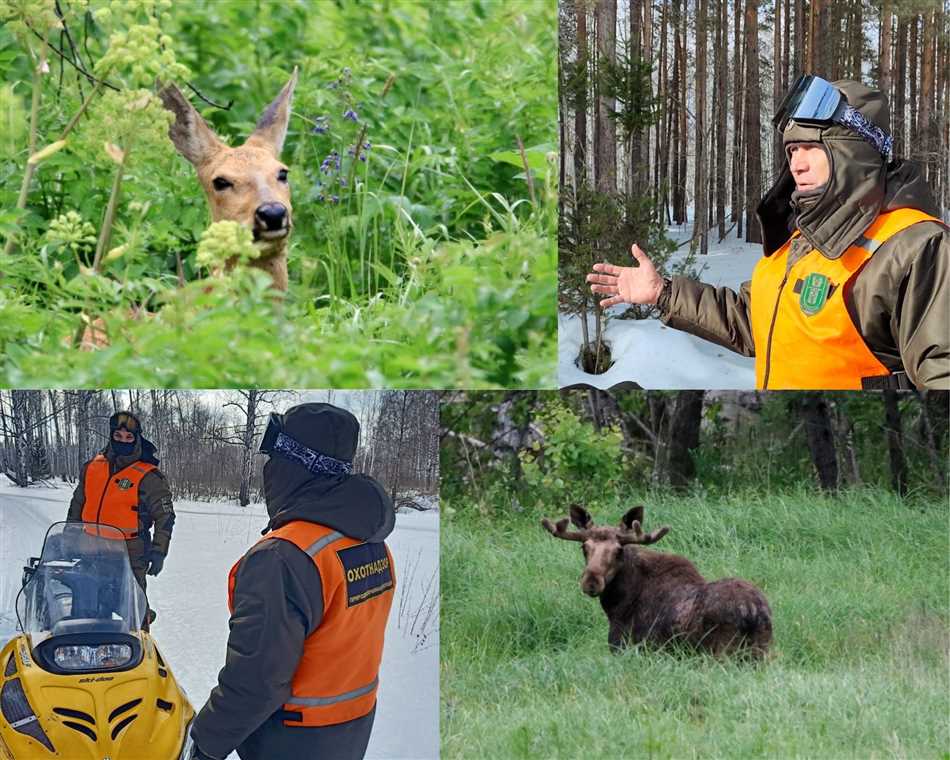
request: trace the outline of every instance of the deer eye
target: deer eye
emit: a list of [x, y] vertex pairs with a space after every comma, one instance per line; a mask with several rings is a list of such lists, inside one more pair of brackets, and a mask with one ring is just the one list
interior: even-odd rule
[[217, 177], [213, 179], [213, 186], [216, 191], [223, 191], [232, 187], [233, 187], [233, 183], [230, 181], [222, 177]]
[[278, 173], [278, 180], [281, 182], [287, 182], [288, 178], [288, 169], [281, 169]]

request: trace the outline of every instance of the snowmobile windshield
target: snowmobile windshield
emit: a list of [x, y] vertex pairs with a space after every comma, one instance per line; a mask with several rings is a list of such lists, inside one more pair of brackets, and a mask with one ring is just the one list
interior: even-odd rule
[[48, 638], [73, 634], [128, 634], [140, 629], [146, 612], [146, 595], [133, 576], [123, 533], [109, 525], [77, 522], [54, 523], [47, 533], [40, 558], [34, 566], [26, 569], [24, 585], [17, 599], [17, 614], [21, 630], [30, 636], [34, 646]]

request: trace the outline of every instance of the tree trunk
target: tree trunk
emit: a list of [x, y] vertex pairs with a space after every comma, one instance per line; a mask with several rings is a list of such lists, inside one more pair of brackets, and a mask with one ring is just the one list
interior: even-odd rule
[[886, 430], [891, 474], [891, 485], [893, 490], [901, 496], [907, 495], [907, 470], [904, 449], [901, 415], [898, 404], [898, 393], [893, 390], [883, 390], [883, 398], [885, 413]]
[[[615, 100], [602, 93], [597, 85], [597, 107], [595, 129], [595, 180], [597, 190], [603, 193], [612, 193], [616, 192], [617, 154], [615, 123], [608, 115], [615, 109]], [[616, 30], [617, 0], [598, 0], [596, 17], [597, 39], [597, 61], [595, 61], [595, 71], [599, 71], [600, 62], [604, 60], [611, 62], [615, 61], [616, 51]]]
[[716, 119], [717, 123], [716, 136], [716, 220], [718, 227], [718, 238], [721, 242], [725, 235], [726, 167], [727, 156], [726, 151], [726, 142], [728, 102], [727, 73], [728, 35], [728, 0], [718, 0], [716, 59]]
[[737, 225], [737, 236], [742, 237], [744, 210], [745, 205], [742, 190], [745, 184], [743, 176], [744, 172], [743, 161], [743, 134], [742, 130], [743, 120], [743, 82], [744, 70], [742, 62], [743, 58], [742, 34], [742, 21], [743, 15], [740, 11], [740, 0], [734, 0], [734, 16], [735, 22], [733, 56], [734, 60], [733, 71], [733, 147], [731, 209], [731, 221]]
[[746, 66], [746, 87], [745, 126], [744, 130], [746, 150], [745, 184], [746, 204], [746, 242], [762, 243], [760, 226], [755, 211], [761, 197], [761, 139], [758, 37], [758, 0], [747, 0], [745, 16]]
[[824, 491], [833, 492], [838, 488], [838, 466], [830, 415], [827, 402], [822, 394], [817, 392], [807, 392], [801, 399], [801, 417], [804, 425], [811, 458], [816, 470], [820, 486]]
[[882, 0], [882, 10], [880, 40], [880, 68], [878, 82], [878, 87], [888, 99], [889, 103], [893, 102], [890, 91], [892, 80], [892, 57], [891, 52], [892, 30], [892, 0]]
[[920, 88], [919, 124], [918, 135], [922, 160], [929, 183], [933, 186], [936, 173], [935, 152], [932, 137], [935, 125], [931, 118], [935, 89], [934, 55], [936, 12], [935, 7], [923, 13], [922, 22], [921, 81]]
[[695, 83], [696, 122], [695, 135], [694, 210], [693, 230], [691, 250], [695, 251], [698, 244], [700, 255], [708, 254], [706, 174], [705, 147], [706, 143], [706, 124], [705, 120], [706, 100], [706, 0], [697, 0], [696, 21], [696, 60]]
[[[782, 69], [782, 41], [781, 37], [782, 21], [782, 0], [776, 0], [773, 35], [773, 114], [777, 112], [784, 94], [781, 75]], [[771, 130], [773, 135], [773, 157], [772, 166], [773, 182], [781, 170], [784, 157], [784, 152], [782, 135], [776, 130]]]
[[252, 472], [253, 456], [253, 446], [256, 433], [258, 391], [251, 389], [246, 392], [246, 416], [242, 442], [242, 461], [241, 478], [239, 492], [239, 503], [242, 508], [250, 504], [250, 484]]
[[911, 155], [919, 160], [918, 121], [918, 78], [917, 74], [918, 58], [918, 46], [919, 36], [918, 32], [919, 20], [918, 14], [913, 14], [909, 20], [909, 39], [907, 57], [907, 61], [909, 68], [909, 99], [908, 103], [909, 109], [909, 141], [908, 146], [912, 146]]
[[[585, 74], [583, 87], [577, 92], [577, 97], [575, 105], [574, 126], [574, 177], [575, 189], [579, 189], [586, 184], [587, 130], [588, 109], [587, 104], [587, 78]], [[588, 67], [587, 24], [586, 3], [580, 0], [576, 4], [577, 69], [587, 72]]]

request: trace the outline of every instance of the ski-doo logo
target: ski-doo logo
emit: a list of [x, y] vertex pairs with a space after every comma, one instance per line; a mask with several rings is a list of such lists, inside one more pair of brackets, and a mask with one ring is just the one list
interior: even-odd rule
[[129, 490], [134, 484], [129, 478], [123, 478], [119, 480], [118, 479], [117, 484], [120, 490]]
[[391, 566], [384, 543], [365, 543], [337, 551], [337, 555], [341, 561], [345, 575], [347, 591], [347, 607], [355, 606], [383, 593], [393, 587], [393, 579]]

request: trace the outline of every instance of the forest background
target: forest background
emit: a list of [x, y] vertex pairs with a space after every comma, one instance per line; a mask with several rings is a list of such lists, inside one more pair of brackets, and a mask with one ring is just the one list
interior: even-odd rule
[[316, 401], [336, 404], [350, 410], [360, 421], [361, 433], [353, 471], [370, 474], [382, 483], [399, 508], [424, 509], [438, 505], [439, 477], [438, 442], [438, 396], [432, 391], [300, 391], [253, 389], [229, 391], [131, 390], [0, 390], [0, 476], [23, 488], [57, 479], [75, 483], [83, 465], [108, 442], [108, 419], [116, 410], [132, 411], [141, 418], [144, 436], [157, 446], [157, 455], [176, 498], [192, 500], [234, 500], [241, 506], [263, 500], [261, 474], [266, 457], [257, 453], [270, 412], [282, 412], [299, 403]]
[[[947, 461], [948, 394], [693, 391], [448, 393], [441, 415], [442, 499], [442, 757], [561, 757], [938, 757], [950, 741], [946, 716], [950, 706], [950, 638]], [[630, 506], [645, 505], [645, 530], [671, 525], [670, 533], [652, 549], [686, 556], [708, 580], [738, 576], [759, 585], [771, 605], [774, 635], [770, 656], [759, 667], [691, 652], [632, 646], [619, 656], [608, 651], [605, 613], [578, 587], [585, 560], [577, 544], [554, 540], [540, 525], [541, 516], [560, 520], [576, 502], [590, 510], [597, 524], [615, 525]]]
[[[246, 0], [0, 0], [0, 241], [0, 385], [20, 387], [421, 387], [538, 386], [553, 385], [556, 320], [551, 296], [556, 268], [556, 6], [544, 0], [508, 4], [499, 0], [332, 2]], [[283, 159], [290, 167], [295, 226], [290, 253], [290, 290], [285, 300], [273, 298], [260, 272], [240, 270], [225, 280], [208, 280], [196, 254], [210, 218], [194, 168], [176, 153], [166, 134], [169, 116], [153, 93], [156, 80], [178, 84], [222, 138], [243, 141], [297, 64], [301, 67]], [[111, 344], [99, 352], [70, 349], [91, 323], [105, 328]], [[131, 318], [141, 308], [159, 313], [152, 319]]]
[[[785, 155], [770, 119], [789, 86], [800, 73], [814, 73], [829, 80], [853, 79], [883, 90], [889, 99], [896, 157], [919, 162], [946, 219], [950, 213], [950, 5], [944, 0], [776, 0], [559, 0], [560, 185], [559, 309], [582, 316], [583, 343], [581, 361], [587, 371], [602, 372], [611, 360], [602, 339], [605, 317], [583, 280], [595, 260], [630, 266], [629, 246], [637, 241], [662, 272], [699, 276], [708, 249], [732, 235], [747, 242], [762, 242], [754, 209], [779, 172]], [[671, 258], [676, 246], [667, 235], [669, 226], [688, 226], [688, 255]], [[626, 309], [625, 317], [646, 318], [653, 309], [639, 306]]]

